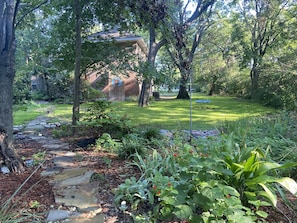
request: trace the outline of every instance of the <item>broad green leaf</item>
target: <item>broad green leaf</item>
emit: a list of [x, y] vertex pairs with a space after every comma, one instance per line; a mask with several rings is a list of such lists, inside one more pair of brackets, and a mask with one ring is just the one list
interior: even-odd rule
[[265, 175], [261, 175], [263, 176], [260, 176], [246, 180], [246, 185], [249, 187], [262, 183], [264, 184], [267, 183], [272, 183], [277, 181], [277, 178], [271, 176]]
[[255, 175], [258, 176], [260, 176], [264, 174], [270, 170], [275, 169], [281, 167], [281, 165], [277, 163], [268, 162], [264, 162], [259, 164], [259, 168], [255, 171]]
[[245, 191], [244, 192], [245, 194], [249, 200], [249, 204], [250, 203], [253, 201], [251, 200], [255, 200], [257, 195], [256, 194], [255, 192]]
[[172, 209], [168, 207], [163, 207], [160, 211], [161, 214], [164, 219], [169, 218], [167, 217], [171, 216], [172, 212]]
[[255, 212], [257, 213], [256, 214], [261, 217], [263, 218], [267, 218], [268, 214], [264, 211], [259, 210]]
[[223, 190], [224, 195], [228, 195], [229, 194], [233, 196], [239, 197], [240, 195], [236, 189], [230, 186], [226, 186], [222, 185], [224, 186], [219, 185], [219, 187], [222, 191]]
[[255, 221], [254, 216], [245, 216], [245, 212], [241, 210], [235, 210], [235, 211], [232, 215], [228, 215], [226, 216], [228, 220], [228, 223], [239, 223], [237, 222], [244, 223], [254, 223]]
[[239, 164], [235, 163], [232, 163], [231, 168], [231, 170], [235, 173], [236, 173], [241, 170], [244, 169], [244, 165]]
[[187, 205], [179, 205], [174, 209], [177, 211], [174, 211], [175, 216], [180, 219], [189, 219], [190, 217], [193, 213], [191, 207]]
[[253, 167], [256, 159], [256, 154], [254, 153], [252, 153], [250, 157], [249, 157], [244, 165], [244, 171], [253, 171]]
[[201, 216], [199, 215], [194, 214], [191, 219], [190, 222], [191, 223], [203, 223], [204, 222]]
[[265, 184], [261, 183], [258, 184], [265, 190], [266, 194], [264, 193], [258, 193], [261, 194], [263, 196], [264, 196], [270, 200], [274, 207], [276, 207], [277, 201], [277, 197]]
[[280, 184], [294, 195], [297, 196], [297, 185], [296, 181], [295, 181], [292, 179], [288, 177], [284, 177], [284, 178], [277, 179], [276, 182]]

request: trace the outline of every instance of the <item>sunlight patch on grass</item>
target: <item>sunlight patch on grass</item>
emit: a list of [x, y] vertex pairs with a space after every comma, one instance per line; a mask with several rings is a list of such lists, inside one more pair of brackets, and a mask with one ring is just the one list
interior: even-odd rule
[[43, 114], [45, 114], [46, 110], [46, 106], [42, 104], [37, 104], [33, 102], [30, 103], [25, 105], [18, 105], [13, 107], [13, 124], [15, 125], [19, 125], [24, 124], [34, 119]]
[[[275, 113], [275, 110], [249, 101], [232, 97], [212, 96], [213, 97], [195, 94], [192, 97], [192, 129], [210, 129], [220, 125], [222, 122], [239, 120], [239, 119], [265, 115], [268, 113]], [[168, 100], [152, 101], [150, 106], [142, 108], [137, 106], [137, 102], [116, 102], [112, 103], [113, 109], [121, 115], [125, 115], [139, 127], [149, 127], [167, 129], [175, 129], [177, 130], [190, 128], [190, 100], [184, 100], [170, 99]], [[14, 114], [14, 124], [20, 124], [33, 119], [40, 115], [45, 114], [53, 122], [57, 121], [70, 123], [72, 118], [72, 104], [44, 104], [46, 105], [41, 105], [29, 107], [27, 111], [16, 111]], [[80, 107], [81, 114], [85, 111], [86, 107], [83, 103]], [[197, 103], [196, 100], [209, 100], [209, 103]]]
[[[276, 111], [274, 110], [249, 101], [230, 97], [194, 95], [192, 98], [192, 125], [193, 129], [209, 129], [219, 125], [225, 121], [231, 121], [251, 117], [259, 116]], [[148, 125], [154, 127], [161, 128], [190, 129], [190, 100], [171, 100], [153, 101], [149, 107], [142, 108], [138, 107], [136, 103], [118, 102], [116, 103], [117, 109], [120, 113], [125, 114], [132, 120], [140, 126], [146, 126]], [[196, 100], [209, 100], [209, 103], [197, 103]]]

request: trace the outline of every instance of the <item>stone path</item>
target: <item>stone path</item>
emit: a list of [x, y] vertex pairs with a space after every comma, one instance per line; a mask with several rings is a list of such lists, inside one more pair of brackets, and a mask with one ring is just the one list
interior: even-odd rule
[[41, 174], [46, 177], [53, 186], [55, 199], [55, 204], [60, 204], [67, 208], [67, 210], [59, 209], [54, 209], [49, 211], [46, 222], [51, 223], [69, 222], [74, 223], [104, 223], [104, 215], [100, 214], [102, 211], [97, 199], [98, 187], [98, 182], [91, 182], [91, 178], [94, 172], [84, 167], [75, 167], [73, 165], [76, 154], [69, 150], [69, 145], [59, 140], [44, 136], [38, 133], [41, 129], [58, 126], [60, 123], [48, 123], [48, 117], [41, 116], [36, 119], [28, 123], [25, 127], [19, 126], [15, 126], [15, 132], [18, 132], [17, 137], [23, 138], [27, 138], [38, 141], [42, 146], [46, 152], [52, 156], [53, 167], [50, 167], [44, 170]]

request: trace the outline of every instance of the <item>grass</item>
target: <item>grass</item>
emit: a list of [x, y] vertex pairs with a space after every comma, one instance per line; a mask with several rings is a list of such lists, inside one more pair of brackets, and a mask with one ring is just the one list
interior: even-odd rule
[[[211, 96], [212, 97], [195, 94], [192, 97], [192, 125], [193, 129], [209, 129], [218, 126], [223, 122], [237, 120], [244, 118], [259, 116], [269, 113], [274, 113], [274, 110], [246, 100], [242, 100], [231, 97]], [[117, 102], [112, 105], [115, 106], [115, 110], [121, 114], [126, 114], [138, 127], [150, 127], [162, 129], [190, 129], [190, 100], [181, 100], [167, 99], [169, 100], [152, 101], [149, 107], [142, 108], [138, 107], [136, 102]], [[48, 115], [53, 121], [71, 122], [72, 106], [64, 104], [57, 104], [37, 105], [33, 104], [32, 107], [30, 106], [27, 111], [23, 111], [19, 110], [14, 113], [14, 124], [20, 124], [29, 120], [34, 119], [34, 117], [44, 113], [48, 110], [50, 111]], [[205, 100], [207, 99], [211, 101], [208, 103], [197, 103], [196, 100]], [[85, 111], [83, 104], [81, 107], [81, 112]]]
[[46, 114], [46, 110], [48, 109], [48, 105], [46, 104], [39, 104], [32, 102], [30, 102], [24, 105], [15, 105], [13, 108], [13, 117], [14, 125], [19, 125], [24, 124], [32, 120], [41, 115]]
[[[192, 125], [193, 129], [208, 129], [219, 125], [225, 121], [233, 121], [245, 118], [259, 116], [269, 113], [274, 113], [274, 110], [246, 100], [242, 100], [231, 97], [213, 96], [211, 97], [197, 94], [192, 97]], [[190, 129], [190, 100], [169, 100], [153, 101], [149, 107], [141, 108], [137, 106], [135, 102], [120, 102], [116, 103], [118, 112], [128, 114], [128, 117], [140, 126], [148, 126], [166, 129]], [[197, 103], [196, 100], [210, 100], [210, 103]]]

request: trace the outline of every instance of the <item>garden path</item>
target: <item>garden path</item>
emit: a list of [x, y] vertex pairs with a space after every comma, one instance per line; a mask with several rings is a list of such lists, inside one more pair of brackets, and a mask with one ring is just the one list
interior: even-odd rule
[[[52, 165], [44, 169], [41, 175], [46, 177], [53, 186], [55, 200], [56, 204], [60, 204], [68, 209], [57, 209], [49, 210], [46, 222], [49, 223], [67, 222], [78, 223], [104, 223], [104, 216], [101, 212], [101, 208], [97, 198], [98, 188], [98, 182], [91, 182], [91, 179], [94, 172], [85, 167], [74, 167], [74, 161], [76, 154], [69, 149], [69, 145], [61, 140], [40, 134], [39, 132], [45, 128], [58, 126], [60, 123], [48, 123], [49, 119], [45, 116], [39, 116], [34, 120], [30, 121], [21, 131], [19, 126], [14, 129], [19, 132], [16, 137], [27, 138], [38, 141], [42, 146], [43, 149], [49, 157], [52, 157]], [[26, 163], [30, 166], [30, 161]]]

